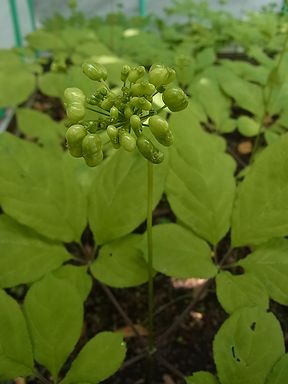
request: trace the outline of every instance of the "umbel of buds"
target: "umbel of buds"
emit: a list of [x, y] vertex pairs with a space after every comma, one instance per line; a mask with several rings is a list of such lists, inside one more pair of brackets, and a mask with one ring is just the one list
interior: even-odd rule
[[[143, 66], [131, 67], [124, 65], [120, 74], [120, 78], [123, 84], [120, 92], [112, 91], [106, 81], [108, 76], [106, 68], [101, 64], [94, 62], [86, 62], [82, 65], [83, 73], [90, 79], [97, 82], [95, 91], [89, 95], [85, 95], [80, 88], [67, 88], [64, 93], [64, 99], [68, 119], [66, 137], [68, 148], [72, 156], [84, 158], [87, 165], [92, 167], [97, 165], [103, 160], [103, 153], [100, 133], [106, 131], [112, 146], [116, 149], [122, 148], [130, 153], [138, 148], [139, 152], [150, 162], [157, 164], [163, 162], [164, 156], [157, 144], [168, 147], [173, 144], [173, 135], [166, 120], [158, 113], [167, 106], [171, 112], [177, 112], [187, 108], [188, 100], [182, 89], [171, 85], [177, 75], [173, 69], [160, 64], [154, 64], [147, 73]], [[153, 98], [157, 93], [161, 93], [164, 106], [158, 110], [153, 103]], [[95, 119], [85, 119], [86, 110], [95, 111]], [[153, 143], [147, 136], [147, 129], [151, 132], [158, 143]]]

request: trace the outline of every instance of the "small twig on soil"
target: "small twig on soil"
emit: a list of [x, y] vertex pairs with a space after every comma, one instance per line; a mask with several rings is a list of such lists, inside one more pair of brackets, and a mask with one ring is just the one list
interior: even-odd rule
[[99, 281], [98, 281], [104, 291], [114, 306], [125, 321], [127, 325], [129, 325], [137, 337], [141, 340], [143, 340], [142, 336], [140, 334], [137, 329], [134, 325], [132, 321], [123, 309], [111, 291], [107, 286]]
[[247, 165], [241, 158], [242, 157], [238, 156], [238, 155], [228, 144], [227, 149], [227, 150], [234, 158], [244, 169]]
[[171, 306], [181, 301], [190, 298], [191, 300], [191, 293], [186, 293], [186, 294], [179, 296], [178, 297], [159, 307], [154, 313], [154, 317], [158, 316], [158, 315]]
[[181, 372], [167, 361], [166, 359], [161, 356], [162, 355], [157, 354], [156, 356], [158, 361], [164, 366], [168, 369], [169, 369], [171, 373], [172, 373], [176, 376], [182, 379], [185, 379], [185, 377], [183, 373]]
[[184, 311], [180, 314], [172, 324], [158, 339], [157, 344], [159, 345], [163, 343], [170, 335], [172, 333], [175, 331], [190, 312], [191, 310], [200, 299], [203, 293], [208, 287], [211, 283], [212, 280], [209, 280], [201, 286], [198, 290], [190, 304], [186, 307]]
[[146, 358], [147, 354], [146, 352], [144, 353], [143, 353], [132, 358], [128, 360], [122, 365], [120, 369], [121, 371], [131, 366], [145, 358]]

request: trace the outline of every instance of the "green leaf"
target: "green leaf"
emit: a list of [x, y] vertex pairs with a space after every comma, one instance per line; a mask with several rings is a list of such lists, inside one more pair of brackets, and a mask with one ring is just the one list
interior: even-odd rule
[[230, 107], [231, 101], [227, 97], [220, 89], [219, 85], [215, 80], [204, 76], [202, 76], [194, 82], [190, 88], [191, 94], [194, 98], [200, 102], [204, 109], [206, 113], [216, 125], [218, 129], [220, 127], [222, 122], [229, 118], [230, 112]]
[[260, 86], [240, 78], [227, 68], [221, 68], [217, 74], [217, 78], [220, 86], [226, 94], [235, 100], [238, 106], [252, 113], [258, 117], [263, 117], [264, 107], [262, 89]]
[[216, 57], [215, 52], [213, 48], [206, 48], [197, 54], [196, 58], [197, 70], [200, 70], [212, 65], [216, 61]]
[[[215, 276], [217, 272], [217, 268], [212, 261], [211, 254], [211, 249], [205, 241], [196, 236], [190, 231], [176, 224], [168, 223], [170, 224], [162, 224], [153, 227], [153, 265], [154, 269], [166, 275], [181, 278], [188, 278], [192, 277], [203, 278], [209, 278]], [[147, 255], [146, 236], [143, 243], [143, 250]]]
[[[95, 237], [98, 244], [102, 244], [123, 236], [129, 233], [142, 223], [146, 217], [147, 183], [147, 161], [136, 151], [132, 153], [128, 153], [123, 150], [119, 150], [104, 162], [101, 166], [96, 169], [94, 181], [91, 188], [88, 212], [89, 212], [89, 222]], [[164, 182], [167, 172], [167, 164], [165, 162], [159, 165], [153, 166], [154, 172], [154, 191], [153, 206], [155, 207], [162, 195], [164, 187]]]
[[125, 342], [124, 344], [122, 335], [110, 332], [101, 332], [94, 337], [85, 345], [76, 358], [66, 376], [61, 384], [87, 383], [96, 384], [104, 380], [116, 372], [120, 367], [125, 357], [126, 351]]
[[260, 128], [260, 124], [253, 119], [247, 116], [240, 116], [237, 121], [237, 126], [238, 130], [243, 136], [250, 137], [256, 136], [259, 132]]
[[277, 141], [268, 147], [258, 156], [238, 190], [238, 194], [233, 212], [232, 227], [232, 240], [233, 246], [238, 246], [250, 244], [258, 244], [274, 237], [279, 237], [288, 235], [288, 201], [287, 197], [288, 191], [288, 173], [286, 168], [288, 161], [288, 136], [286, 133]]
[[91, 271], [95, 278], [110, 286], [120, 288], [136, 286], [144, 283], [148, 280], [147, 264], [143, 258], [143, 252], [137, 247], [142, 237], [141, 235], [136, 235], [132, 234], [125, 237], [102, 246], [96, 259], [91, 267]]
[[242, 266], [247, 272], [252, 274], [258, 278], [266, 288], [269, 295], [272, 299], [284, 305], [288, 305], [288, 260], [287, 256], [288, 250], [288, 240], [284, 239], [274, 239], [262, 245], [257, 248], [257, 249], [242, 260], [238, 261], [238, 265]]
[[54, 380], [57, 381], [57, 377], [60, 369], [72, 351], [81, 334], [83, 318], [83, 308], [82, 301], [78, 292], [69, 282], [58, 278], [48, 274], [45, 278], [34, 284], [29, 290], [25, 298], [24, 305], [24, 309], [32, 341], [34, 356], [37, 362], [48, 368], [52, 375]]
[[221, 384], [263, 384], [269, 372], [275, 363], [283, 354], [285, 350], [282, 332], [279, 322], [272, 313], [268, 313], [261, 309], [256, 307], [254, 308], [241, 308], [234, 312], [224, 323], [216, 335], [213, 346], [214, 352], [214, 357], [218, 374]]
[[77, 290], [82, 300], [85, 301], [92, 287], [92, 280], [91, 276], [87, 272], [87, 266], [81, 266], [65, 265], [53, 272], [54, 276], [58, 278], [66, 280], [72, 284]]
[[180, 114], [173, 114], [170, 120], [170, 126], [175, 135], [175, 144], [170, 150], [170, 166], [165, 190], [170, 204], [173, 211], [179, 219], [200, 236], [215, 245], [227, 232], [230, 226], [231, 215], [235, 189], [234, 171], [235, 164], [231, 157], [224, 153], [225, 149], [224, 141], [218, 137], [210, 135], [202, 130], [192, 111], [188, 108]]
[[82, 71], [80, 66], [71, 66], [66, 73], [57, 73], [49, 72], [45, 73], [39, 77], [38, 84], [40, 91], [49, 96], [61, 98], [63, 101], [64, 90], [69, 87], [76, 87], [81, 89], [84, 93], [88, 95], [95, 91], [99, 85], [92, 81], [84, 75]]
[[277, 362], [273, 367], [265, 382], [265, 384], [283, 384], [287, 382], [288, 374], [288, 354], [285, 354]]
[[70, 258], [69, 254], [62, 245], [52, 242], [39, 235], [27, 227], [21, 225], [5, 215], [0, 215], [0, 231], [1, 235], [0, 242], [0, 287], [12, 287], [21, 284], [33, 282], [41, 277], [48, 272], [59, 267], [62, 263]]
[[32, 349], [24, 317], [16, 301], [9, 296], [5, 291], [0, 290], [0, 380], [13, 380], [20, 376], [25, 377], [31, 374], [34, 368]]
[[258, 279], [254, 277], [252, 273], [249, 273], [241, 275], [233, 275], [229, 272], [220, 271], [216, 278], [216, 289], [218, 300], [227, 313], [233, 313], [236, 309], [247, 306], [257, 306], [264, 309], [267, 309], [269, 305], [269, 298], [265, 287]]
[[36, 30], [27, 36], [26, 38], [30, 46], [34, 48], [34, 49], [38, 49], [43, 51], [52, 50], [52, 51], [57, 50], [64, 50], [65, 48], [65, 44], [63, 40], [58, 36], [58, 38], [57, 39], [57, 34], [42, 30]]
[[76, 179], [73, 166], [68, 157], [51, 151], [47, 151], [8, 133], [0, 135], [0, 204], [5, 212], [21, 223], [31, 227], [47, 237], [67, 242], [79, 240], [86, 225], [86, 198]]
[[0, 107], [9, 107], [16, 106], [22, 103], [27, 100], [32, 93], [36, 87], [36, 80], [34, 75], [25, 69], [22, 69], [21, 67], [16, 70], [10, 71], [8, 70], [0, 72], [0, 88], [3, 92], [0, 92]]
[[45, 146], [48, 148], [53, 147], [61, 149], [61, 142], [63, 142], [64, 138], [65, 129], [63, 124], [53, 121], [48, 115], [31, 109], [19, 108], [16, 113], [18, 125], [19, 130], [29, 137], [27, 138], [37, 139], [39, 143]]
[[209, 372], [201, 371], [197, 371], [199, 372], [194, 372], [192, 376], [188, 377], [185, 378], [187, 384], [219, 384], [219, 383], [216, 377], [210, 373]]

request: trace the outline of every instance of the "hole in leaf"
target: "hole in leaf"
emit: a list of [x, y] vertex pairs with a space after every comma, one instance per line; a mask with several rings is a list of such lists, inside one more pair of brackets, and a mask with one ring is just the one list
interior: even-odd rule
[[256, 322], [253, 322], [250, 326], [251, 330], [254, 331], [255, 331], [256, 326]]
[[235, 350], [235, 346], [232, 346], [231, 351], [232, 349], [232, 355], [234, 359], [238, 362], [242, 361], [239, 359], [241, 358], [236, 357]]
[[232, 346], [232, 355], [234, 359], [236, 358], [235, 353], [235, 348], [236, 347]]

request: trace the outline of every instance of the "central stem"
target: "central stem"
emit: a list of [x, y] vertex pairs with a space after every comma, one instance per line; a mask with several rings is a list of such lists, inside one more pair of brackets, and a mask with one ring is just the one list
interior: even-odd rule
[[153, 384], [153, 354], [155, 350], [154, 331], [154, 323], [153, 319], [154, 315], [153, 313], [154, 301], [153, 273], [153, 253], [152, 230], [152, 224], [153, 202], [153, 165], [149, 160], [147, 163], [148, 166], [147, 171], [147, 253], [148, 275], [148, 329], [149, 333], [148, 340], [148, 354], [147, 359], [146, 384]]
[[149, 351], [149, 355], [153, 354], [154, 346], [154, 340], [153, 317], [153, 304], [154, 298], [153, 275], [153, 254], [152, 231], [152, 222], [153, 200], [153, 164], [148, 160], [148, 169], [147, 188], [148, 186], [147, 195], [147, 250], [148, 260], [147, 258], [148, 266], [148, 316], [149, 338], [149, 345], [148, 343]]

